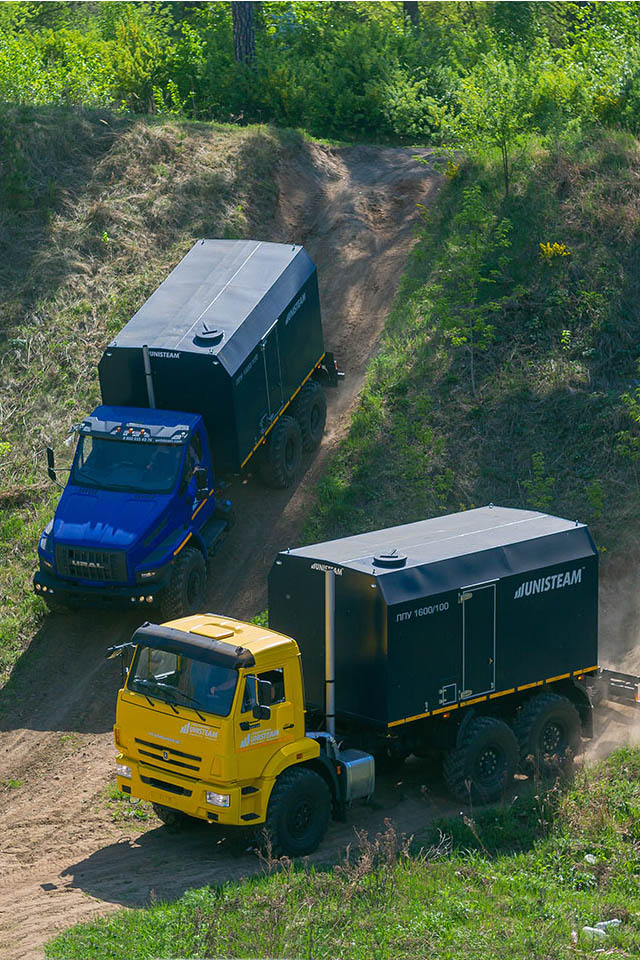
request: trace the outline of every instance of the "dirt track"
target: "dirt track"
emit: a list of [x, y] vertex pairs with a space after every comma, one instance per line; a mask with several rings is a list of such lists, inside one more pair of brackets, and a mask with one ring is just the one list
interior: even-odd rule
[[[256, 859], [235, 845], [230, 848], [204, 825], [177, 839], [162, 828], [115, 824], [102, 796], [112, 775], [114, 752], [111, 734], [120, 665], [101, 659], [107, 644], [127, 639], [137, 623], [133, 616], [93, 615], [48, 619], [0, 696], [0, 788], [4, 828], [0, 840], [0, 959], [21, 960], [42, 956], [43, 943], [61, 929], [121, 905], [144, 905], [152, 895], [171, 899], [191, 887], [243, 876], [257, 869]], [[235, 483], [229, 491], [239, 522], [214, 564], [207, 607], [244, 618], [265, 607], [266, 574], [278, 548], [295, 544], [328, 454], [345, 431], [413, 240], [417, 202], [427, 203], [437, 181], [428, 168], [415, 162], [409, 149], [359, 147], [334, 149], [309, 144], [280, 170], [280, 208], [278, 220], [265, 230], [266, 239], [303, 242], [319, 266], [326, 342], [339, 358], [346, 379], [329, 397], [328, 431], [320, 450], [306, 463], [304, 476], [293, 491], [268, 492], [255, 483]], [[382, 782], [378, 808], [361, 807], [343, 824], [333, 825], [318, 858], [327, 860], [352, 838], [354, 825], [376, 831], [388, 814], [402, 831], [419, 831], [433, 814], [451, 810], [437, 791], [426, 795], [420, 790], [428, 775], [421, 764], [407, 766], [404, 783]]]

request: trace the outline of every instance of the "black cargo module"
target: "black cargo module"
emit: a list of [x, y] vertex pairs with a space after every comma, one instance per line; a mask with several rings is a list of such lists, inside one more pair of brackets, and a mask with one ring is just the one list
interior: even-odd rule
[[579, 675], [597, 667], [598, 589], [598, 555], [586, 525], [535, 512], [490, 506], [279, 553], [269, 577], [269, 627], [296, 638], [303, 655], [307, 700], [312, 707], [324, 704], [325, 614], [325, 571], [335, 573], [335, 693], [337, 715], [386, 728]]
[[148, 346], [157, 409], [202, 413], [210, 437], [217, 469], [238, 471], [250, 456], [277, 415], [322, 360], [324, 352], [316, 267], [301, 246], [246, 240], [201, 240], [193, 247], [111, 343], [98, 364], [103, 404], [130, 407], [148, 407], [142, 347]]

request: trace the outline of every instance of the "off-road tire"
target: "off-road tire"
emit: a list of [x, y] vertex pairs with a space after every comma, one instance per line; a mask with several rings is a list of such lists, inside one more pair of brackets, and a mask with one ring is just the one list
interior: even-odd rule
[[283, 489], [291, 485], [295, 480], [300, 468], [302, 456], [302, 436], [299, 423], [294, 417], [282, 416], [275, 425], [272, 430], [260, 461], [260, 471], [263, 482], [272, 488]]
[[50, 613], [56, 615], [63, 615], [71, 613], [71, 607], [66, 603], [55, 598], [51, 598], [47, 595], [44, 596], [45, 602]]
[[493, 717], [474, 717], [463, 729], [460, 744], [445, 755], [443, 766], [444, 776], [449, 790], [457, 800], [478, 803], [489, 803], [499, 798], [512, 781], [518, 765], [518, 744], [513, 731], [505, 722]]
[[294, 768], [284, 771], [277, 779], [272, 791], [261, 841], [261, 845], [270, 850], [272, 856], [305, 856], [316, 850], [325, 835], [331, 815], [331, 796], [327, 784], [319, 774], [307, 768]]
[[323, 437], [326, 420], [326, 396], [323, 388], [316, 380], [309, 380], [301, 389], [292, 407], [292, 413], [299, 424], [302, 436], [302, 444], [304, 452], [311, 452], [319, 446]]
[[197, 611], [203, 605], [206, 587], [206, 564], [201, 552], [196, 548], [187, 547], [183, 549], [176, 559], [169, 584], [164, 595], [161, 600], [160, 609], [163, 620], [170, 620], [179, 618]]
[[151, 803], [155, 814], [167, 828], [170, 832], [176, 832], [193, 825], [194, 819], [185, 813], [157, 803]]
[[570, 764], [579, 749], [581, 737], [581, 722], [579, 714], [573, 703], [564, 696], [553, 693], [541, 693], [525, 702], [518, 713], [513, 725], [519, 747], [520, 761], [522, 768], [530, 773], [532, 769], [542, 773], [550, 773]]

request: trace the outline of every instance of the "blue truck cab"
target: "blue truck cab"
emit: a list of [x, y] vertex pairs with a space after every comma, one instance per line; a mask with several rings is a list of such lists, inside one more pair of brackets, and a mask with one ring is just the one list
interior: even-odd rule
[[[321, 441], [327, 412], [322, 382], [336, 383], [335, 362], [324, 350], [316, 267], [301, 246], [253, 241], [199, 240], [105, 350], [98, 367], [102, 404], [73, 428], [78, 440], [71, 470], [53, 519], [39, 538], [39, 569], [33, 586], [53, 611], [80, 603], [159, 604], [165, 621], [197, 610], [204, 600], [208, 560], [222, 543], [231, 525], [231, 504], [214, 493], [214, 476], [237, 474], [252, 463], [269, 486], [284, 487], [295, 481], [303, 452], [313, 450]], [[48, 451], [50, 477], [57, 481], [52, 450]]]
[[142, 604], [158, 603], [168, 619], [200, 604], [204, 597], [207, 558], [217, 550], [229, 528], [232, 515], [230, 501], [215, 499], [212, 457], [206, 429], [201, 415], [102, 405], [74, 429], [79, 434], [72, 468], [53, 519], [40, 538], [38, 549], [40, 568], [34, 578], [35, 591], [42, 594], [54, 610], [76, 601]]

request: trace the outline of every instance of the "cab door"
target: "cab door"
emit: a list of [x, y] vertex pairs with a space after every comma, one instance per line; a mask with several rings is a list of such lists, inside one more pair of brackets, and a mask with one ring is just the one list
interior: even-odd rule
[[[293, 705], [290, 699], [291, 693], [287, 689], [290, 685], [284, 668], [274, 668], [245, 676], [242, 682], [241, 699], [235, 727], [235, 741], [239, 780], [245, 780], [259, 777], [267, 763], [276, 752], [294, 739], [295, 726]], [[264, 694], [261, 698], [261, 705], [269, 707], [270, 715], [269, 719], [256, 719], [253, 712], [256, 701], [256, 680], [261, 681], [257, 689], [267, 690], [265, 682], [270, 683], [268, 699], [272, 702], [267, 703]]]

